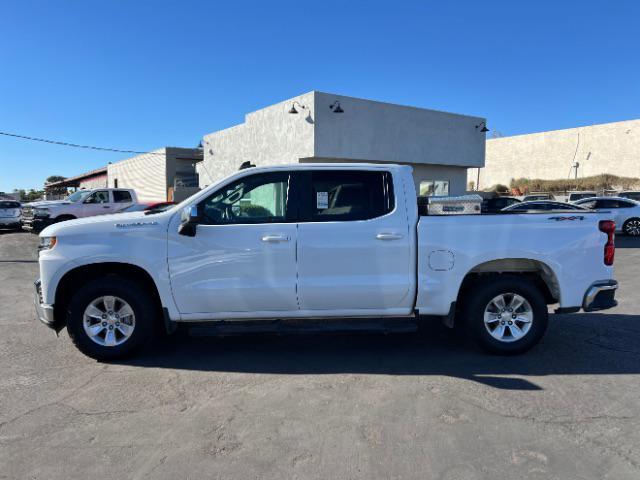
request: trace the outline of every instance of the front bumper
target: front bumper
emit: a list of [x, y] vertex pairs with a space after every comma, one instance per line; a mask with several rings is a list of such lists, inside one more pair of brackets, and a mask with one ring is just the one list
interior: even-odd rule
[[587, 290], [584, 296], [582, 307], [585, 312], [590, 312], [608, 309], [615, 307], [618, 303], [615, 299], [615, 293], [618, 287], [618, 282], [614, 280], [607, 280], [593, 283]]
[[8, 227], [15, 228], [20, 226], [21, 225], [21, 221], [20, 217], [0, 217], [0, 227]]
[[42, 230], [53, 223], [50, 218], [44, 218], [35, 217], [28, 219], [22, 219], [22, 228], [27, 231], [38, 232], [42, 231]]
[[42, 303], [42, 298], [41, 281], [37, 280], [34, 284], [33, 291], [36, 314], [37, 319], [49, 327], [57, 331], [61, 330], [59, 329], [54, 316], [54, 306]]

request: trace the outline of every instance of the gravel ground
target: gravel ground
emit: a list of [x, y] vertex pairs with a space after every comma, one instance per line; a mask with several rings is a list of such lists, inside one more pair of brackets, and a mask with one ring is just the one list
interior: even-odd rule
[[524, 356], [509, 358], [484, 356], [474, 346], [437, 326], [422, 334], [365, 334], [298, 336], [249, 336], [225, 338], [192, 338], [182, 334], [152, 346], [136, 359], [120, 364], [97, 363], [77, 352], [63, 330], [59, 338], [35, 320], [30, 287], [37, 276], [36, 236], [18, 233], [0, 233], [0, 478], [58, 479], [79, 478], [205, 478], [486, 479], [640, 479], [640, 280], [640, 242], [619, 238], [616, 275], [621, 284], [618, 307], [605, 313], [553, 316], [548, 334], [539, 346]]

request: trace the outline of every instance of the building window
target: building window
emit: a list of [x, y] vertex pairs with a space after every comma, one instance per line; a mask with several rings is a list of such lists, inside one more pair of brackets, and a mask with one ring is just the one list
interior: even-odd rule
[[428, 180], [426, 181], [421, 181], [419, 191], [420, 191], [419, 196], [449, 196], [449, 180]]

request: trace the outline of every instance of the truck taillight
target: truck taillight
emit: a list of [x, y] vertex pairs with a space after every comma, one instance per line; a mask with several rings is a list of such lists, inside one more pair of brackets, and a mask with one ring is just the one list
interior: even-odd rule
[[614, 262], [615, 250], [615, 222], [611, 220], [603, 220], [599, 222], [599, 230], [607, 234], [607, 241], [604, 248], [604, 261], [605, 265], [611, 266]]

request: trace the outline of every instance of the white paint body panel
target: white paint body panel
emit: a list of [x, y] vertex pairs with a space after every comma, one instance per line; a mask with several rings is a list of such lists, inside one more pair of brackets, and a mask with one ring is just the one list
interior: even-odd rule
[[368, 220], [309, 223], [300, 223], [298, 238], [298, 289], [300, 308], [319, 313], [337, 311], [363, 311], [362, 315], [383, 315], [396, 308], [399, 314], [408, 315], [412, 312], [415, 288], [415, 246], [414, 221], [410, 223], [406, 207], [404, 181], [409, 181], [413, 187], [410, 169], [399, 170], [407, 175], [394, 175], [395, 207], [393, 211], [381, 217]]
[[[129, 263], [144, 269], [154, 280], [161, 300], [171, 319], [178, 321], [322, 317], [407, 316], [418, 310], [420, 314], [446, 315], [457, 297], [464, 276], [479, 265], [496, 259], [527, 259], [541, 261], [557, 280], [562, 308], [580, 306], [584, 293], [593, 282], [612, 278], [613, 269], [603, 264], [603, 252], [606, 236], [598, 230], [598, 221], [607, 218], [607, 214], [585, 213], [581, 220], [555, 221], [552, 214], [521, 214], [418, 217], [415, 189], [410, 167], [393, 165], [330, 164], [305, 164], [244, 170], [202, 191], [167, 212], [146, 216], [141, 212], [78, 219], [47, 227], [40, 235], [58, 237], [56, 248], [39, 253], [44, 303], [53, 304], [57, 285], [66, 273], [79, 266], [105, 262]], [[379, 170], [392, 172], [396, 207], [388, 215], [367, 221], [246, 225], [198, 226], [195, 238], [178, 235], [181, 212], [202, 200], [221, 187], [244, 176], [261, 172], [318, 169]], [[288, 241], [272, 243], [260, 240], [267, 235], [283, 235]], [[377, 239], [380, 233], [394, 238]]]
[[[486, 262], [504, 259], [527, 259], [539, 261], [550, 269], [557, 279], [560, 289], [560, 307], [580, 307], [585, 292], [593, 282], [612, 278], [613, 268], [604, 265], [603, 254], [606, 237], [598, 228], [598, 222], [607, 217], [593, 213], [580, 214], [583, 220], [556, 221], [549, 218], [561, 216], [553, 213], [535, 214], [511, 214], [455, 216], [433, 216], [421, 217], [418, 223], [418, 291], [416, 306], [420, 313], [442, 315], [448, 312], [452, 301], [456, 300], [463, 279], [473, 269]], [[454, 259], [446, 268], [431, 268], [429, 258], [433, 252], [448, 251]], [[445, 262], [438, 262], [437, 266], [442, 267]]]
[[[172, 220], [169, 231], [168, 254], [169, 271], [171, 278], [173, 295], [178, 308], [182, 314], [205, 318], [217, 312], [242, 313], [261, 311], [294, 311], [298, 309], [296, 290], [296, 253], [297, 231], [296, 224], [220, 225], [198, 225], [196, 237], [183, 236], [177, 233], [179, 217]], [[283, 241], [273, 242], [262, 241], [268, 237], [282, 237]]]

